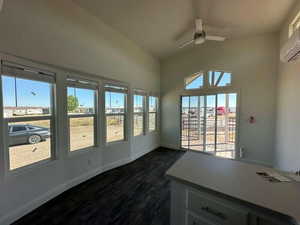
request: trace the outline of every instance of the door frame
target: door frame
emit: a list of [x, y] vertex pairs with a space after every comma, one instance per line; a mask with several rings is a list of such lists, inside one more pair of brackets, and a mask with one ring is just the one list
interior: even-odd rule
[[204, 151], [198, 151], [190, 149], [184, 148], [182, 148], [181, 140], [182, 138], [182, 115], [181, 117], [182, 111], [182, 97], [199, 96], [215, 95], [222, 94], [226, 94], [235, 93], [237, 94], [237, 98], [236, 100], [237, 104], [236, 109], [236, 127], [235, 144], [235, 148], [234, 153], [235, 151], [234, 158], [232, 159], [236, 159], [240, 158], [239, 150], [240, 144], [239, 142], [240, 138], [240, 118], [241, 98], [241, 93], [240, 89], [226, 88], [218, 88], [217, 90], [215, 89], [194, 90], [189, 91], [185, 91], [179, 96], [179, 100], [180, 104], [179, 111], [180, 122], [179, 131], [180, 136], [179, 141], [179, 148], [180, 150], [189, 151], [193, 151], [207, 153]]

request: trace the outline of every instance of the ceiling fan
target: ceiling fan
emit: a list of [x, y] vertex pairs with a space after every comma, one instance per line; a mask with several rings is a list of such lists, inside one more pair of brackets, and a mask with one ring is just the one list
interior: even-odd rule
[[225, 41], [226, 38], [224, 37], [219, 36], [209, 35], [206, 33], [204, 28], [202, 19], [198, 18], [195, 21], [195, 28], [194, 35], [193, 39], [186, 42], [180, 45], [179, 48], [183, 48], [189, 45], [194, 43], [196, 45], [202, 44], [206, 41]]

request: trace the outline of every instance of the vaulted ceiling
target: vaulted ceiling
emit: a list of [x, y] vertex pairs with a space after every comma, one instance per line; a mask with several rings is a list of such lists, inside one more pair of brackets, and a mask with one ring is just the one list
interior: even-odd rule
[[[75, 0], [73, 1], [106, 23], [122, 33], [143, 48], [159, 58], [164, 58], [171, 55], [180, 50], [177, 47], [180, 43], [192, 37], [194, 19], [200, 16], [203, 20], [208, 32], [212, 34], [224, 35], [230, 39], [265, 33], [278, 31], [279, 29], [296, 0]], [[218, 29], [212, 28], [217, 26]]]

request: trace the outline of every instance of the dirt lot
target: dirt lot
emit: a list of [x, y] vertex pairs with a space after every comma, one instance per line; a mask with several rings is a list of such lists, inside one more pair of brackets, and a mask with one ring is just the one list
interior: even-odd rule
[[[50, 137], [46, 141], [31, 145], [27, 144], [15, 146], [11, 146], [9, 149], [10, 169], [14, 169], [28, 165], [42, 160], [49, 159], [51, 155]], [[70, 147], [71, 151], [74, 151], [94, 145], [94, 133], [93, 118], [79, 118], [75, 119], [70, 119]], [[113, 120], [109, 117], [107, 133], [108, 141], [113, 141], [120, 140], [124, 139], [123, 124], [124, 120]], [[35, 125], [49, 128], [50, 126], [49, 121], [35, 121], [30, 123], [31, 125]], [[23, 122], [18, 124], [24, 124]]]
[[[9, 151], [10, 169], [14, 169], [47, 159], [51, 158], [51, 138], [46, 139], [48, 140], [35, 144], [26, 144], [15, 146], [10, 146]], [[85, 118], [71, 118], [69, 122], [70, 122], [70, 150], [75, 151], [80, 149], [89, 147], [94, 145], [94, 122], [93, 117], [87, 117]], [[107, 141], [110, 142], [122, 140], [124, 139], [124, 117], [119, 115], [113, 116], [107, 116]], [[143, 129], [143, 122], [142, 117], [137, 117], [135, 121], [134, 128], [134, 135], [142, 134]], [[44, 120], [42, 121], [33, 121], [27, 124], [44, 127], [46, 128], [50, 128], [50, 120]], [[155, 123], [149, 125], [155, 129]], [[24, 124], [24, 121], [19, 123], [12, 123], [15, 124]]]

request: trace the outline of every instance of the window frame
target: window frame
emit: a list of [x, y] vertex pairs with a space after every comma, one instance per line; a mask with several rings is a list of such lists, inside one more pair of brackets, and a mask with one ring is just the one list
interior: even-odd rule
[[[88, 152], [94, 150], [98, 147], [100, 146], [99, 133], [99, 99], [100, 85], [98, 81], [94, 80], [83, 79], [81, 76], [77, 75], [69, 75], [66, 79], [66, 91], [67, 93], [68, 88], [76, 88], [90, 90], [94, 91], [94, 113], [92, 114], [73, 114], [69, 115], [67, 107], [68, 105], [67, 101], [68, 95], [66, 92], [66, 113], [67, 121], [68, 139], [67, 144], [68, 154], [71, 155], [77, 154], [83, 152]], [[78, 149], [71, 151], [71, 147], [70, 138], [71, 138], [70, 131], [70, 119], [77, 118], [89, 118], [92, 117], [94, 122], [94, 141], [93, 139], [94, 144], [91, 146], [86, 147]]]
[[[3, 134], [1, 138], [4, 138], [2, 146], [4, 150], [4, 171], [6, 175], [12, 174], [16, 174], [38, 166], [52, 162], [57, 159], [57, 116], [56, 91], [57, 93], [56, 85], [57, 73], [48, 71], [41, 69], [39, 65], [38, 67], [25, 66], [21, 64], [12, 62], [1, 58], [0, 63], [1, 70], [0, 71], [0, 84], [1, 92], [0, 96], [1, 116]], [[50, 91], [50, 102], [51, 114], [46, 116], [34, 116], [9, 118], [5, 118], [4, 114], [3, 89], [3, 76], [20, 78], [32, 81], [43, 82], [51, 84]], [[9, 137], [8, 124], [18, 122], [42, 121], [49, 120], [50, 126], [51, 137], [50, 148], [50, 157], [30, 164], [13, 169], [10, 168], [10, 160], [9, 145], [8, 141]]]
[[[104, 142], [106, 146], [123, 143], [128, 142], [128, 135], [127, 130], [128, 124], [127, 126], [128, 114], [128, 102], [129, 88], [125, 85], [123, 83], [113, 82], [107, 82], [107, 81], [103, 83], [103, 89], [104, 109], [104, 117], [103, 115], [104, 121]], [[110, 116], [124, 116], [123, 129], [124, 138], [121, 140], [112, 141], [108, 142], [107, 139], [107, 117]], [[106, 92], [119, 93], [125, 94], [124, 95], [124, 113], [106, 113]]]
[[[212, 69], [205, 71], [203, 70], [192, 74], [184, 78], [184, 90], [186, 93], [193, 92], [201, 91], [214, 90], [222, 90], [233, 87], [234, 79], [233, 73], [230, 71], [220, 70], [216, 69]], [[222, 86], [210, 85], [209, 77], [209, 73], [210, 71], [213, 72], [219, 72], [222, 74], [223, 74], [227, 73], [231, 75], [231, 80], [230, 85], [224, 86]], [[191, 76], [195, 75], [197, 74], [202, 74], [203, 78], [203, 86], [199, 88], [187, 89], [186, 88], [186, 80]], [[220, 80], [219, 83], [221, 80], [220, 78]]]
[[[133, 108], [132, 112], [133, 116], [132, 121], [133, 121], [132, 128], [132, 136], [135, 137], [145, 136], [146, 134], [146, 122], [147, 102], [147, 95], [145, 91], [141, 90], [134, 89], [132, 97], [133, 97], [132, 104], [132, 108]], [[143, 117], [143, 128], [142, 133], [138, 135], [134, 135], [134, 119], [135, 115], [142, 115]], [[134, 96], [142, 96], [143, 98], [143, 112], [137, 112], [139, 113], [134, 112]]]
[[[184, 90], [188, 91], [199, 90], [203, 90], [201, 89], [205, 88], [205, 78], [206, 74], [205, 71], [198, 71], [200, 72], [193, 73], [193, 74], [186, 77], [185, 76], [184, 83]], [[203, 78], [203, 85], [201, 87], [197, 88], [193, 88], [187, 89], [187, 85], [186, 83], [188, 79], [192, 76], [194, 76], [195, 75], [200, 75], [196, 78], [194, 79], [196, 79], [200, 76], [204, 77]]]
[[[210, 89], [221, 89], [228, 88], [232, 87], [233, 79], [233, 77], [232, 72], [228, 71], [220, 70], [208, 70], [206, 74], [207, 80], [207, 87]], [[224, 86], [217, 86], [222, 79], [221, 80], [221, 76], [219, 79], [216, 85], [214, 83], [215, 79], [214, 74], [214, 72], [220, 72], [222, 76], [223, 75], [227, 73], [230, 74], [231, 78], [230, 79], [230, 85]], [[213, 85], [210, 85], [209, 76], [209, 72], [213, 72], [213, 77], [214, 77], [212, 81], [213, 83]]]
[[300, 11], [299, 11], [290, 23], [289, 26], [288, 35], [289, 39], [297, 30], [298, 29], [300, 28]]
[[[159, 107], [159, 97], [156, 95], [151, 94], [151, 95], [148, 96], [147, 112], [148, 116], [147, 118], [148, 122], [148, 126], [147, 131], [150, 133], [157, 132], [159, 131], [158, 124]], [[156, 112], [150, 112], [150, 98], [153, 97], [156, 99]], [[155, 114], [155, 128], [154, 130], [150, 130], [150, 114], [154, 114], [153, 113]]]

